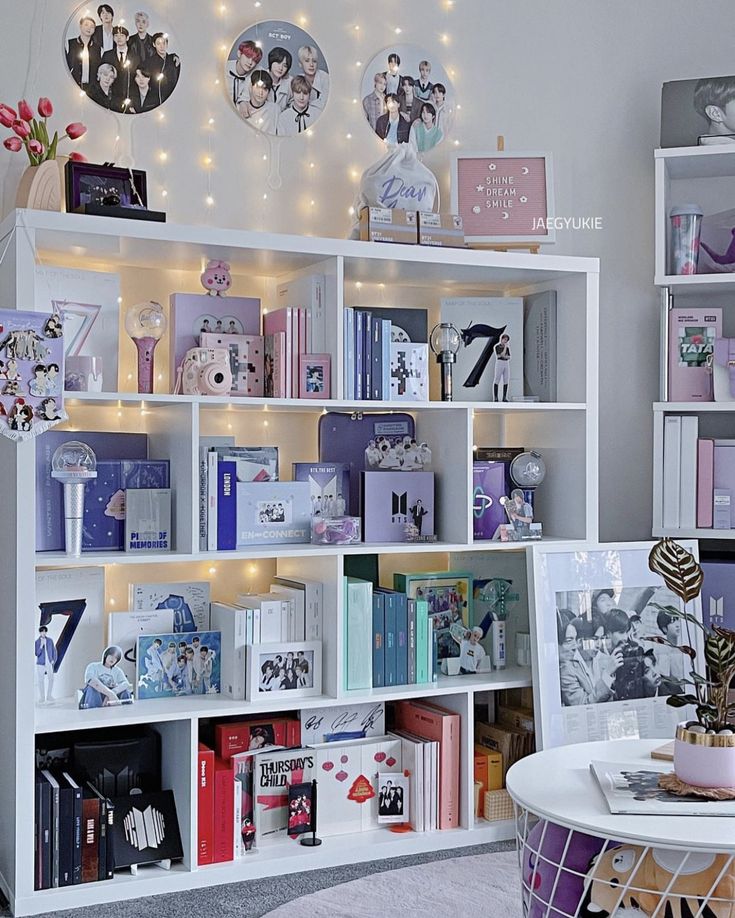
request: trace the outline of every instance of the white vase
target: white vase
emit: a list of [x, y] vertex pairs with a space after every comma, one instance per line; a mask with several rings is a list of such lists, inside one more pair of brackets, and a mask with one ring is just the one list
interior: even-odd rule
[[682, 781], [696, 787], [709, 788], [735, 788], [735, 734], [731, 735], [708, 734], [691, 732], [684, 722], [677, 726], [674, 751], [674, 770], [677, 777]]
[[37, 166], [29, 166], [21, 177], [16, 197], [16, 207], [54, 211], [61, 211], [64, 197], [63, 192], [64, 187], [63, 170], [67, 157], [60, 157], [53, 160], [47, 160]]

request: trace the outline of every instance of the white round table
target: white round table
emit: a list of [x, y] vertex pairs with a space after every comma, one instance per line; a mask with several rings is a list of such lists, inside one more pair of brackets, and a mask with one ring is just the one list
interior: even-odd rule
[[560, 747], [539, 752], [516, 763], [507, 774], [507, 788], [516, 806], [517, 837], [522, 874], [524, 914], [532, 918], [604, 918], [608, 915], [649, 915], [658, 918], [735, 918], [735, 817], [612, 815], [589, 765], [592, 760], [624, 763], [650, 769], [654, 761], [650, 757], [651, 750], [662, 745], [661, 739], [599, 742]]

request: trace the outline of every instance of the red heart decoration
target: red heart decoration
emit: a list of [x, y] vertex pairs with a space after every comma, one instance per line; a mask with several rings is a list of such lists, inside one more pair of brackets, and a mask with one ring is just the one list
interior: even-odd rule
[[374, 760], [379, 763], [383, 762], [386, 758], [386, 754], [383, 752], [377, 752], [374, 756]]
[[335, 776], [335, 777], [338, 781], [343, 782], [348, 778], [348, 774], [344, 771], [339, 771]]
[[327, 772], [331, 771], [334, 767], [334, 763], [330, 761], [326, 761], [328, 762], [324, 762], [322, 766], [323, 770], [327, 771]]
[[390, 767], [391, 767], [396, 764], [396, 759], [392, 757], [388, 757], [386, 761], [386, 765]]

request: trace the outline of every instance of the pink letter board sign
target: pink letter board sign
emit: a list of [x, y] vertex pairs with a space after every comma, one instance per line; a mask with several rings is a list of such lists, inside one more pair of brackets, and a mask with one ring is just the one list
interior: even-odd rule
[[454, 157], [452, 181], [452, 211], [463, 218], [466, 239], [468, 243], [553, 242], [555, 238], [553, 226], [553, 194], [550, 156], [542, 153], [495, 153], [488, 156], [464, 155]]

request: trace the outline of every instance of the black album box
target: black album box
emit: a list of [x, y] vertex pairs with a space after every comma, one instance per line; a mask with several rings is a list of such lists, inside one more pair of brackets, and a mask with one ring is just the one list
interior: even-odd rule
[[159, 791], [161, 787], [161, 759], [160, 736], [152, 729], [143, 730], [139, 732], [102, 739], [75, 741], [72, 748], [73, 771], [83, 783], [89, 781], [106, 797], [116, 798], [128, 794], [131, 790], [148, 792]]
[[154, 793], [132, 794], [114, 799], [114, 813], [113, 828], [115, 869], [155, 862], [168, 859], [175, 860], [184, 857], [173, 791], [166, 790]]
[[119, 218], [151, 221], [156, 222], [166, 222], [166, 213], [139, 208], [89, 203], [84, 203], [74, 208], [72, 212], [76, 213], [97, 216], [103, 216]]

